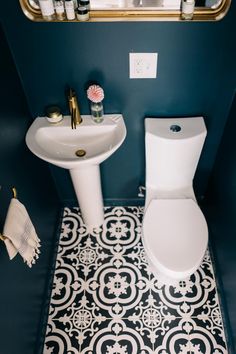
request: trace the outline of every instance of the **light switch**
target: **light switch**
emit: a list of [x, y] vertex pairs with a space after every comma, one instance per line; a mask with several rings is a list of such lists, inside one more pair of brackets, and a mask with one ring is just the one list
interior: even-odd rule
[[129, 53], [129, 71], [130, 77], [131, 79], [146, 78], [156, 78], [157, 76], [157, 65], [158, 53]]

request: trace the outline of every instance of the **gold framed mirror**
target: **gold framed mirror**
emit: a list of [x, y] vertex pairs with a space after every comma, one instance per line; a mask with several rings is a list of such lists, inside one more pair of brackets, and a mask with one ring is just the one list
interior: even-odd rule
[[[182, 21], [180, 6], [180, 0], [90, 0], [90, 22], [130, 21]], [[230, 6], [231, 0], [196, 0], [196, 4], [193, 17], [190, 21], [216, 21], [223, 18], [227, 12]], [[19, 0], [22, 9], [24, 13], [30, 20], [38, 22], [46, 21], [42, 17], [39, 5], [38, 0]], [[78, 22], [78, 20], [69, 21], [64, 19], [64, 22]], [[63, 22], [56, 19], [49, 22]]]

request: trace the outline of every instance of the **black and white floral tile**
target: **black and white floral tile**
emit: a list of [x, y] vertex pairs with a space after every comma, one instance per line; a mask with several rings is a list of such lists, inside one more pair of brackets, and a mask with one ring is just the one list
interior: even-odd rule
[[224, 354], [228, 353], [211, 259], [208, 250], [199, 269], [186, 281], [179, 282], [176, 286], [165, 285], [153, 276], [147, 262], [141, 239], [141, 226], [143, 214], [143, 207], [106, 207], [105, 212], [105, 221], [103, 227], [88, 232], [82, 220], [78, 208], [65, 208], [55, 270], [44, 349], [44, 354]]

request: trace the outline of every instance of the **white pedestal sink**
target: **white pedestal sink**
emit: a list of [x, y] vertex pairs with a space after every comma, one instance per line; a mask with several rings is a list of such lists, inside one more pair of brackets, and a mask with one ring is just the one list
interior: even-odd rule
[[33, 154], [46, 161], [62, 168], [69, 169], [75, 191], [85, 224], [92, 228], [101, 225], [104, 219], [103, 208], [103, 202], [100, 177], [100, 169], [99, 164], [105, 160], [117, 150], [124, 140], [126, 136], [126, 129], [122, 115], [118, 114], [105, 115], [102, 123], [97, 124], [93, 122], [90, 116], [82, 116], [83, 122], [74, 129], [71, 128], [71, 120], [70, 116], [65, 116], [62, 122], [55, 125], [50, 124], [44, 117], [39, 117], [34, 120], [27, 133], [26, 138], [26, 144]]

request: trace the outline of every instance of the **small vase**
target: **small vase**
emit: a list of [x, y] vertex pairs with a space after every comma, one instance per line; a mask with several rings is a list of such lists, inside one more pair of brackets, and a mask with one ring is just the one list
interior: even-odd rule
[[91, 111], [91, 116], [94, 122], [96, 123], [100, 123], [102, 122], [104, 118], [103, 117], [104, 113], [103, 108], [103, 103], [101, 102], [96, 102], [98, 103], [92, 102], [91, 103], [91, 107], [90, 105]]

